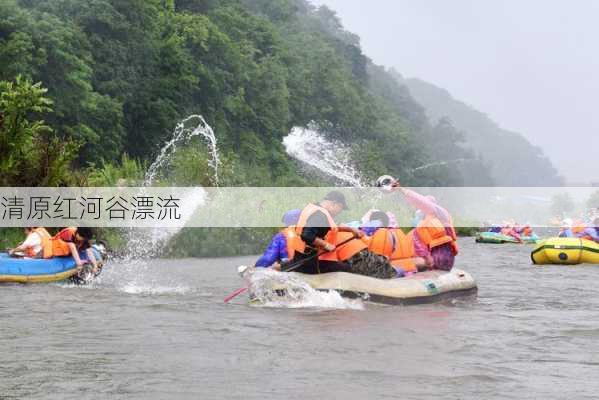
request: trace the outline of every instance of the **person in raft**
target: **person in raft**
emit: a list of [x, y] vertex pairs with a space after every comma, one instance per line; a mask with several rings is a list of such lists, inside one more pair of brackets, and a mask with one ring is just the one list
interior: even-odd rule
[[599, 231], [597, 227], [599, 224], [599, 218], [595, 219], [594, 224], [593, 222], [594, 227], [588, 226], [580, 221], [574, 221], [568, 218], [563, 221], [563, 226], [559, 234], [559, 237], [581, 238], [599, 243]]
[[359, 229], [343, 225], [339, 226], [335, 223], [334, 218], [348, 208], [343, 193], [336, 191], [332, 191], [326, 195], [319, 204], [308, 204], [302, 211], [295, 229], [297, 235], [289, 241], [294, 256], [291, 263], [298, 266], [295, 271], [308, 274], [315, 274], [341, 271], [374, 277], [381, 279], [389, 279], [401, 276], [386, 257], [368, 251], [368, 245], [361, 239], [364, 235]]
[[[413, 236], [415, 231], [413, 230], [407, 234], [394, 223], [390, 222], [390, 213], [386, 213], [379, 210], [370, 210], [363, 218], [363, 227], [361, 228], [366, 234], [365, 239], [369, 251], [387, 258], [396, 270], [399, 276], [405, 276], [410, 275], [419, 271], [430, 269], [433, 263], [428, 263], [426, 259], [416, 255]], [[416, 224], [419, 225], [421, 221]]]
[[273, 236], [270, 243], [262, 255], [255, 264], [255, 267], [260, 268], [272, 268], [276, 270], [281, 270], [281, 264], [287, 263], [294, 257], [293, 249], [289, 246], [288, 239], [296, 236], [295, 227], [299, 219], [302, 210], [296, 209], [298, 210], [291, 210], [284, 214], [282, 220], [286, 228]]
[[504, 225], [500, 233], [506, 236], [508, 236], [512, 237], [518, 241], [520, 244], [522, 241], [518, 225], [515, 221], [512, 220], [508, 221], [504, 221]]
[[63, 229], [50, 239], [50, 244], [51, 252], [53, 257], [68, 256], [72, 256], [79, 270], [84, 266], [80, 256], [80, 251], [85, 251], [86, 256], [88, 261], [92, 264], [93, 268], [92, 273], [97, 274], [99, 266], [97, 261], [91, 248], [90, 242], [92, 235], [91, 229], [86, 227], [68, 227]]
[[424, 217], [418, 224], [414, 231], [403, 240], [411, 240], [415, 255], [422, 258], [426, 261], [426, 268], [449, 271], [454, 267], [455, 257], [458, 253], [457, 237], [451, 216], [447, 210], [438, 205], [434, 197], [421, 195], [409, 189], [403, 188], [398, 180], [390, 176], [382, 176], [377, 181], [377, 186], [383, 188], [387, 191], [401, 191], [409, 204], [421, 211]]
[[24, 230], [27, 239], [13, 249], [9, 249], [8, 253], [10, 256], [17, 257], [23, 256], [31, 258], [43, 258], [43, 243], [50, 239], [50, 235], [44, 227], [25, 227]]

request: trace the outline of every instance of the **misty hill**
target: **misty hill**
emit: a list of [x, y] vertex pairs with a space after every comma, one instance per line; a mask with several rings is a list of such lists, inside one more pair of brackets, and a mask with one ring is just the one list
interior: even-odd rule
[[[286, 154], [281, 141], [293, 127], [319, 124], [327, 135], [351, 146], [353, 159], [364, 176], [370, 179], [382, 174], [395, 174], [407, 185], [436, 186], [493, 185], [489, 168], [492, 162], [496, 184], [546, 184], [556, 176], [549, 162], [519, 135], [495, 131], [490, 127], [467, 129], [462, 125], [472, 117], [435, 118], [435, 103], [416, 98], [386, 69], [374, 64], [361, 49], [359, 36], [345, 30], [335, 12], [325, 7], [316, 7], [304, 0], [78, 0], [6, 0], [0, 3], [0, 81], [13, 82], [19, 75], [48, 89], [47, 95], [52, 102], [52, 111], [42, 116], [49, 126], [46, 142], [71, 144], [75, 157], [67, 163], [65, 157], [59, 161], [65, 168], [56, 183], [73, 184], [71, 170], [122, 164], [123, 154], [145, 163], [152, 161], [178, 121], [191, 114], [202, 114], [217, 133], [223, 164], [223, 185], [300, 185], [321, 183], [305, 177], [297, 163]], [[180, 184], [199, 184], [208, 171], [199, 171], [198, 151], [183, 149], [178, 159], [181, 171], [195, 171], [191, 175], [182, 173]], [[502, 174], [497, 170], [500, 162], [506, 163]], [[5, 184], [24, 184], [20, 178]], [[28, 184], [35, 185], [38, 179], [34, 176]], [[527, 168], [512, 168], [516, 163]]]
[[463, 133], [465, 140], [465, 146], [469, 147], [483, 159], [490, 167], [492, 176], [497, 186], [553, 186], [560, 185], [562, 181], [552, 163], [544, 154], [541, 148], [533, 145], [524, 137], [520, 134], [503, 129], [485, 114], [458, 100], [454, 99], [448, 91], [427, 82], [417, 79], [405, 79], [395, 72], [394, 77], [401, 83], [407, 86], [415, 99], [425, 107], [428, 117], [433, 121], [449, 118], [456, 128]]

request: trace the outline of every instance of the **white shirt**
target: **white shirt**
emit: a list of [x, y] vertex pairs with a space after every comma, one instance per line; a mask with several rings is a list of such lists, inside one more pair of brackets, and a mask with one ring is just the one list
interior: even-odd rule
[[36, 255], [38, 253], [42, 250], [42, 240], [41, 236], [37, 233], [33, 232], [28, 235], [26, 239], [23, 243], [22, 246], [23, 246], [27, 248], [32, 248]]

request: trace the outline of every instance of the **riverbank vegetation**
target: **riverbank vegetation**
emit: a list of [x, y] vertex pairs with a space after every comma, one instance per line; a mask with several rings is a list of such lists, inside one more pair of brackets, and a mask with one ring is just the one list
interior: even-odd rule
[[[375, 65], [361, 50], [359, 37], [345, 30], [334, 12], [325, 7], [316, 8], [303, 0], [34, 0], [4, 0], [0, 5], [0, 178], [5, 186], [95, 186], [132, 185], [142, 181], [146, 169], [179, 121], [190, 114], [201, 114], [215, 130], [221, 155], [222, 185], [278, 186], [326, 185], [327, 179], [303, 174], [298, 163], [286, 154], [282, 141], [293, 126], [306, 126], [312, 122], [326, 128], [323, 133], [350, 146], [352, 158], [367, 180], [386, 173], [401, 177], [403, 184], [419, 186], [493, 185], [493, 160], [482, 156], [469, 141], [472, 134], [464, 135], [449, 118], [430, 121], [425, 108], [412, 97], [410, 90], [385, 68]], [[171, 185], [210, 185], [211, 172], [203, 144], [194, 142], [175, 155], [166, 178]], [[232, 241], [224, 234], [206, 230], [185, 230], [174, 243], [173, 253], [182, 253], [191, 248], [216, 248], [223, 242], [240, 243], [239, 251], [256, 250], [244, 248], [246, 241], [270, 232], [240, 231]], [[526, 148], [525, 158], [540, 156]], [[533, 169], [529, 174], [555, 173]]]

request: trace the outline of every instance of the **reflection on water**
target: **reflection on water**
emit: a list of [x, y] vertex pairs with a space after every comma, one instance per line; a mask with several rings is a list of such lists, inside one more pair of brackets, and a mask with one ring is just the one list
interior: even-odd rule
[[419, 399], [531, 399], [596, 398], [599, 382], [593, 378], [599, 371], [599, 303], [595, 281], [599, 269], [589, 266], [540, 268], [529, 265], [530, 247], [515, 245], [475, 245], [470, 238], [463, 242], [459, 266], [474, 274], [479, 284], [479, 299], [448, 304], [401, 307], [379, 306], [360, 302], [360, 309], [268, 308], [249, 306], [244, 294], [226, 306], [221, 300], [244, 283], [236, 275], [236, 265], [251, 263], [251, 258], [153, 261], [144, 270], [143, 276], [118, 275], [120, 265], [111, 265], [97, 284], [86, 289], [62, 284], [0, 287], [3, 300], [0, 304], [0, 399], [133, 399], [196, 398], [259, 399], [270, 398], [303, 399], [342, 398], [347, 399], [396, 398]]

